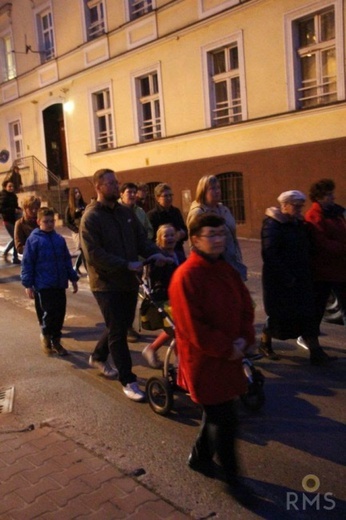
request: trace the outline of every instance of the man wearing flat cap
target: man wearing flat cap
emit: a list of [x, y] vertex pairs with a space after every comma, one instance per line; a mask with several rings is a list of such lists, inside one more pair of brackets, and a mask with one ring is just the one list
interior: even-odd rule
[[309, 263], [309, 242], [306, 224], [303, 217], [302, 212], [306, 197], [300, 190], [290, 190], [282, 193], [278, 196], [279, 207], [271, 207], [266, 210], [261, 233], [263, 266], [262, 278], [264, 306], [267, 314], [267, 319], [263, 331], [259, 351], [272, 360], [276, 360], [280, 357], [274, 352], [271, 342], [272, 337], [282, 340], [291, 339], [302, 336], [310, 352], [310, 361], [312, 365], [322, 365], [328, 363], [330, 359], [320, 346], [318, 340], [319, 328], [314, 307], [314, 301], [312, 280]]

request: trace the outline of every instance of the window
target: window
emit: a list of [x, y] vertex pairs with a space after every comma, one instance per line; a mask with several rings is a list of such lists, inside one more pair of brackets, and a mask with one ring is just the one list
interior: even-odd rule
[[239, 122], [247, 118], [245, 99], [245, 78], [243, 60], [243, 50], [241, 32], [226, 41], [219, 42], [219, 45], [215, 44], [211, 45], [204, 49], [204, 74], [207, 94], [206, 99], [208, 103], [206, 109], [208, 116], [208, 126], [216, 127]]
[[92, 104], [94, 120], [96, 151], [106, 150], [114, 147], [114, 137], [113, 124], [110, 89], [108, 88], [92, 93]]
[[139, 136], [139, 140], [142, 141], [157, 139], [162, 137], [161, 110], [161, 102], [159, 88], [159, 79], [157, 71], [153, 71], [135, 79], [136, 87], [136, 93], [138, 117]]
[[38, 27], [39, 42], [39, 46], [41, 51], [41, 58], [43, 62], [48, 61], [54, 58], [55, 56], [54, 31], [53, 28], [53, 20], [52, 13], [50, 9], [46, 9], [37, 15]]
[[149, 210], [154, 209], [156, 204], [156, 199], [154, 189], [155, 191], [155, 187], [160, 183], [159, 182], [152, 182], [146, 183], [148, 187], [148, 206]]
[[297, 50], [299, 66], [299, 71], [298, 73], [299, 81], [297, 90], [298, 94], [298, 103], [301, 108], [323, 104], [337, 100], [336, 79], [336, 59], [335, 36], [335, 18], [334, 7], [323, 12], [312, 15], [307, 18], [297, 21], [295, 29], [297, 34], [298, 46]]
[[320, 9], [310, 12], [288, 16], [286, 20], [286, 30], [288, 34], [288, 46], [289, 44], [288, 60], [290, 83], [290, 108], [299, 109], [319, 106], [334, 102], [340, 99], [344, 99], [345, 93], [344, 89], [343, 52], [342, 44], [343, 34], [343, 28], [339, 21], [341, 1], [329, 2], [321, 0], [317, 5]]
[[216, 175], [220, 183], [222, 196], [222, 200], [223, 204], [229, 208], [235, 219], [238, 224], [245, 224], [245, 207], [244, 200], [243, 177], [242, 173], [233, 172], [231, 173], [225, 173]]
[[22, 138], [21, 123], [19, 119], [10, 123], [9, 126], [10, 139], [12, 156], [13, 160], [19, 159], [23, 157], [23, 142]]
[[129, 8], [130, 20], [133, 20], [138, 18], [152, 11], [153, 7], [153, 0], [129, 0]]
[[16, 77], [15, 57], [12, 44], [12, 39], [10, 33], [0, 37], [0, 49], [2, 72], [2, 78], [1, 76], [2, 81], [8, 81]]
[[104, 8], [104, 4], [103, 0], [84, 0], [85, 12], [85, 19], [87, 35], [87, 40], [91, 40], [96, 38], [100, 36], [105, 33], [105, 23]]

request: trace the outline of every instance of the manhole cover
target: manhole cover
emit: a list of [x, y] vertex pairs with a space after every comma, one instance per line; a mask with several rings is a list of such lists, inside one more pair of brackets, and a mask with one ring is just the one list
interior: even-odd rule
[[4, 389], [0, 389], [0, 414], [13, 412], [12, 411], [14, 396], [14, 387], [9, 387], [11, 388]]

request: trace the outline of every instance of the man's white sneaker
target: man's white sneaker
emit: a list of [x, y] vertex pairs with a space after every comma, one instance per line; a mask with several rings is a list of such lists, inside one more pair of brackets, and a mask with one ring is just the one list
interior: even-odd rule
[[163, 362], [158, 358], [157, 353], [156, 351], [152, 349], [150, 344], [148, 344], [143, 350], [141, 355], [145, 358], [148, 363], [150, 367], [158, 369], [163, 367]]
[[111, 366], [107, 361], [105, 362], [98, 361], [93, 359], [91, 354], [89, 358], [89, 364], [90, 366], [98, 369], [105, 377], [112, 378], [117, 378], [118, 376], [118, 370], [115, 368], [111, 367]]
[[307, 350], [309, 350], [307, 345], [302, 336], [300, 336], [297, 338], [297, 342], [298, 346], [299, 346]]
[[142, 401], [145, 399], [145, 395], [139, 388], [137, 382], [132, 382], [123, 387], [123, 391], [128, 398], [137, 402]]

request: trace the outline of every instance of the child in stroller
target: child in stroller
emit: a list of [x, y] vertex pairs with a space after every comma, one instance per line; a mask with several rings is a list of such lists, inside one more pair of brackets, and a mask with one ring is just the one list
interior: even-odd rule
[[[158, 357], [157, 352], [166, 342], [172, 335], [169, 324], [167, 330], [165, 330], [163, 319], [151, 302], [152, 299], [160, 305], [167, 305], [168, 301], [168, 286], [171, 278], [174, 271], [185, 259], [180, 252], [175, 250], [177, 239], [176, 230], [172, 224], [164, 224], [159, 227], [157, 233], [156, 243], [164, 255], [172, 257], [174, 263], [159, 267], [149, 264], [147, 268], [146, 277], [148, 279], [151, 290], [149, 299], [144, 300], [142, 307], [142, 315], [147, 318], [142, 320], [142, 324], [143, 328], [150, 327], [154, 329], [164, 329], [157, 337], [153, 342], [149, 344], [143, 349], [142, 354], [150, 367], [159, 369], [163, 367], [163, 363]], [[150, 324], [150, 317], [157, 322]]]

